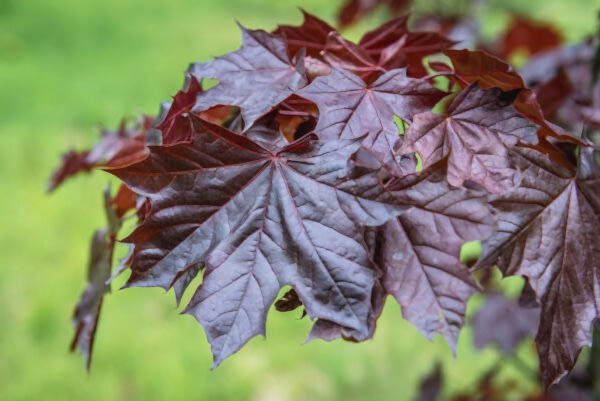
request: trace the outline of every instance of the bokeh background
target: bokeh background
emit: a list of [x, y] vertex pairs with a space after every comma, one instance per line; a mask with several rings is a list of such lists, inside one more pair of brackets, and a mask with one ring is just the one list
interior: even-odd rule
[[[402, 320], [398, 306], [389, 301], [374, 339], [363, 344], [314, 342], [303, 344], [311, 323], [296, 312], [271, 314], [268, 321], [268, 339], [257, 338], [212, 372], [210, 349], [200, 326], [189, 316], [179, 316], [173, 297], [159, 289], [133, 289], [118, 291], [120, 279], [104, 302], [91, 373], [86, 373], [80, 356], [68, 353], [72, 309], [84, 285], [89, 239], [94, 229], [103, 225], [101, 190], [110, 180], [101, 171], [71, 180], [50, 197], [44, 193], [46, 181], [66, 148], [82, 149], [94, 142], [102, 125], [114, 129], [123, 117], [157, 112], [159, 103], [179, 90], [189, 61], [204, 61], [237, 48], [241, 40], [235, 20], [251, 28], [273, 29], [278, 23], [300, 24], [299, 6], [333, 23], [340, 0], [0, 0], [0, 271], [0, 400], [278, 400], [412, 400], [420, 380], [438, 360], [446, 367], [448, 391], [467, 388], [499, 358], [497, 350], [474, 351], [469, 329], [461, 335], [456, 359], [441, 339], [429, 342]], [[570, 42], [596, 32], [599, 0], [497, 1], [491, 2], [539, 19], [553, 21]], [[484, 33], [492, 38], [507, 21], [507, 14], [492, 6], [484, 16]], [[386, 19], [383, 10], [347, 32], [352, 37]], [[526, 362], [535, 364], [529, 343], [520, 350]], [[520, 376], [509, 369], [503, 374]], [[470, 311], [478, 304], [474, 299]]]

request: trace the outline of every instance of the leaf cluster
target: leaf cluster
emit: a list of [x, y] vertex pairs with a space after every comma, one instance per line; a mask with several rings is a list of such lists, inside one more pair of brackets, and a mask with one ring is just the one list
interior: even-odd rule
[[[184, 86], [155, 120], [147, 116], [131, 128], [124, 123], [117, 132], [106, 132], [91, 151], [67, 153], [51, 180], [50, 190], [76, 173], [99, 167], [123, 181], [115, 198], [107, 194], [108, 228], [95, 236], [89, 282], [75, 315], [77, 330], [75, 341], [89, 357], [118, 229], [126, 215], [135, 213], [138, 225], [122, 241], [132, 248], [123, 265], [132, 272], [125, 286], [173, 288], [178, 302], [196, 275], [203, 277], [184, 312], [193, 315], [203, 327], [213, 350], [215, 367], [256, 335], [264, 335], [267, 314], [273, 304], [282, 312], [300, 308], [314, 322], [309, 339], [364, 341], [373, 336], [385, 299], [390, 295], [401, 307], [403, 316], [428, 338], [442, 334], [454, 351], [469, 298], [481, 288], [472, 271], [498, 266], [505, 276], [524, 276], [531, 300], [541, 308], [536, 339], [544, 385], [549, 386], [573, 368], [581, 348], [591, 344], [592, 326], [600, 311], [600, 186], [600, 170], [590, 135], [573, 135], [583, 123], [590, 130], [598, 125], [592, 43], [566, 48], [554, 43], [530, 50], [538, 55], [519, 74], [500, 58], [482, 50], [457, 49], [461, 44], [440, 32], [410, 31], [407, 16], [401, 16], [367, 33], [355, 44], [322, 20], [305, 12], [302, 26], [280, 26], [273, 32], [242, 28], [242, 48], [211, 61], [190, 65]], [[483, 253], [472, 269], [461, 262], [460, 251], [464, 242], [482, 240]], [[512, 35], [496, 53], [505, 56], [520, 45]], [[501, 347], [513, 347], [511, 338], [498, 338]], [[501, 307], [487, 311], [494, 322]], [[280, 290], [292, 287], [281, 300], [276, 300]], [[205, 90], [207, 78], [219, 83]]]

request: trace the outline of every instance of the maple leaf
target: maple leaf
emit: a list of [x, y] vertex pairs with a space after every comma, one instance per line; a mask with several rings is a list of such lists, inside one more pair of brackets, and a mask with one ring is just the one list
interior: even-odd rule
[[317, 141], [310, 135], [274, 151], [269, 151], [248, 138], [200, 120], [193, 116], [194, 130], [191, 143], [164, 147], [152, 147], [148, 158], [138, 164], [111, 171], [139, 193], [149, 197], [152, 207], [145, 221], [125, 240], [136, 245], [129, 286], [159, 286], [167, 289], [182, 275], [202, 262], [205, 266], [204, 279], [185, 310], [202, 324], [212, 347], [216, 365], [256, 335], [264, 334], [266, 314], [282, 285], [290, 285], [297, 293], [310, 317], [325, 319], [366, 334], [371, 292], [376, 280], [362, 235], [364, 225], [380, 225], [401, 211], [379, 181], [377, 173], [355, 168], [349, 158], [359, 149], [361, 138], [351, 140]]
[[415, 325], [423, 335], [430, 339], [437, 334], [442, 334], [455, 352], [459, 332], [463, 325], [467, 302], [476, 289], [476, 283], [467, 267], [460, 262], [460, 247], [467, 241], [484, 239], [492, 234], [496, 222], [485, 202], [484, 194], [450, 186], [446, 180], [446, 174], [443, 161], [418, 175], [414, 174], [390, 182], [388, 190], [403, 204], [412, 206], [409, 210], [388, 222], [382, 229], [381, 265], [383, 272], [382, 282], [386, 292], [392, 295], [402, 307], [403, 317]]
[[173, 98], [173, 101], [164, 116], [156, 127], [162, 131], [162, 144], [165, 145], [176, 144], [174, 143], [189, 141], [191, 132], [190, 121], [187, 116], [195, 104], [197, 95], [202, 91], [202, 87], [196, 78], [187, 74], [186, 79], [185, 88], [177, 93]]
[[347, 71], [334, 69], [330, 75], [316, 78], [310, 85], [298, 91], [298, 95], [315, 102], [319, 108], [320, 115], [315, 131], [321, 139], [353, 139], [367, 135], [363, 141], [363, 146], [371, 151], [384, 166], [393, 174], [404, 175], [403, 159], [393, 153], [400, 140], [397, 128], [393, 120], [394, 114], [409, 122], [415, 114], [431, 108], [444, 94], [425, 81], [406, 77], [406, 69], [398, 69], [387, 72], [368, 86], [361, 78]]
[[99, 318], [104, 297], [106, 293], [110, 292], [110, 287], [112, 264], [112, 258], [117, 234], [122, 224], [122, 217], [129, 210], [135, 208], [135, 201], [131, 202], [131, 192], [123, 184], [113, 198], [108, 187], [104, 192], [104, 206], [107, 223], [106, 227], [95, 231], [91, 241], [90, 258], [88, 263], [87, 284], [76, 306], [73, 316], [73, 322], [75, 326], [75, 332], [71, 344], [71, 351], [78, 347], [84, 356], [86, 369], [90, 370], [93, 347]]
[[[176, 143], [189, 141], [192, 129], [189, 114], [195, 105], [198, 94], [202, 92], [202, 86], [196, 77], [186, 74], [184, 88], [175, 95], [171, 103], [166, 102], [161, 105], [161, 111], [156, 128], [162, 132], [162, 145], [172, 145]], [[206, 121], [216, 124], [221, 124], [229, 117], [232, 111], [232, 107], [228, 106], [217, 106], [210, 109], [198, 113], [199, 117]]]
[[387, 69], [402, 67], [407, 67], [409, 76], [420, 77], [427, 75], [422, 63], [424, 58], [430, 55], [438, 53], [456, 43], [437, 32], [412, 32], [407, 28], [408, 16], [403, 16], [392, 20], [375, 29], [364, 34], [357, 45], [370, 57], [379, 61], [377, 64]]
[[493, 343], [497, 344], [503, 354], [512, 354], [520, 343], [527, 338], [532, 337], [536, 334], [540, 317], [540, 312], [539, 308], [525, 308], [520, 306], [518, 301], [508, 298], [502, 294], [493, 292], [486, 294], [485, 304], [476, 312], [471, 321], [474, 333], [474, 341], [476, 348], [481, 349]]
[[347, 70], [360, 76], [367, 82], [371, 82], [384, 72], [397, 68], [407, 68], [409, 75], [415, 77], [422, 77], [427, 75], [422, 63], [423, 58], [429, 55], [437, 53], [455, 43], [434, 32], [412, 32], [407, 29], [407, 16], [393, 20], [365, 34], [357, 44], [347, 40], [337, 32], [330, 32], [321, 54], [323, 59], [335, 68]]
[[88, 172], [94, 167], [87, 160], [89, 151], [84, 151], [78, 152], [74, 150], [70, 150], [63, 154], [62, 157], [61, 164], [54, 170], [46, 188], [47, 192], [52, 192], [58, 187], [67, 179], [83, 172]]
[[146, 157], [146, 142], [147, 136], [152, 126], [152, 117], [144, 116], [133, 125], [128, 127], [123, 120], [117, 132], [103, 130], [101, 139], [90, 150], [80, 151], [70, 150], [62, 156], [61, 164], [53, 173], [47, 185], [47, 192], [52, 192], [67, 179], [83, 172], [88, 172], [99, 167], [115, 167], [133, 163]]
[[110, 286], [106, 284], [111, 275], [111, 269], [112, 255], [114, 244], [114, 237], [112, 240], [107, 229], [101, 229], [94, 233], [91, 243], [90, 258], [88, 266], [88, 283], [77, 305], [73, 316], [73, 320], [75, 327], [75, 333], [71, 343], [71, 351], [74, 351], [78, 345], [84, 356], [86, 368], [89, 370], [91, 363], [92, 353], [96, 331], [98, 321], [104, 296], [110, 290]]
[[538, 135], [542, 137], [552, 137], [558, 140], [587, 146], [582, 140], [566, 132], [561, 128], [546, 120], [545, 116], [552, 116], [562, 103], [571, 90], [568, 78], [561, 74], [551, 81], [539, 86], [535, 91], [526, 86], [523, 79], [510, 65], [496, 57], [484, 51], [472, 51], [464, 49], [462, 50], [445, 50], [444, 54], [450, 58], [454, 68], [455, 77], [461, 86], [465, 87], [472, 83], [477, 83], [479, 87], [483, 89], [498, 88], [504, 91], [520, 90], [514, 104], [515, 109], [527, 119], [540, 126]]
[[484, 51], [478, 50], [473, 51], [465, 49], [456, 50], [454, 49], [448, 49], [443, 52], [451, 61], [455, 72], [460, 80], [464, 81], [466, 86], [470, 83], [477, 82], [480, 88], [485, 89], [498, 88], [504, 91], [508, 91], [526, 88], [524, 81], [521, 77], [509, 64], [498, 58]]
[[491, 193], [500, 193], [512, 188], [519, 182], [516, 171], [511, 165], [507, 150], [519, 143], [534, 144], [538, 142], [537, 131], [538, 127], [517, 113], [511, 103], [519, 92], [504, 92], [497, 88], [486, 90], [480, 89], [475, 83], [460, 92], [449, 106], [447, 115], [442, 115], [431, 112], [425, 112], [415, 116], [412, 124], [407, 131], [398, 153], [405, 154], [416, 151], [422, 156], [424, 168], [448, 156], [448, 182], [455, 186], [460, 186], [467, 180], [477, 183]]
[[381, 268], [381, 285], [374, 288], [372, 296], [372, 309], [368, 334], [364, 335], [334, 323], [320, 320], [316, 322], [308, 339], [320, 338], [329, 341], [339, 338], [354, 341], [364, 341], [374, 334], [376, 320], [382, 311], [386, 294], [394, 296], [402, 308], [403, 316], [418, 328], [430, 340], [435, 334], [443, 334], [454, 352], [459, 332], [463, 325], [467, 301], [476, 290], [476, 284], [467, 267], [460, 262], [460, 250], [464, 242], [486, 238], [493, 233], [495, 221], [485, 203], [485, 194], [452, 187], [447, 183], [443, 162], [418, 175], [414, 174], [390, 182], [387, 189], [397, 198], [399, 203], [412, 207], [377, 230], [377, 241], [369, 241], [372, 258]]
[[582, 347], [591, 344], [592, 322], [599, 316], [600, 308], [599, 286], [600, 264], [600, 246], [597, 239], [600, 234], [600, 223], [598, 216], [600, 209], [600, 195], [598, 188], [600, 169], [593, 157], [593, 149], [581, 147], [579, 165], [576, 173], [551, 160], [548, 156], [530, 149], [512, 150], [516, 165], [524, 172], [520, 186], [511, 192], [490, 198], [491, 204], [497, 209], [500, 228], [493, 236], [483, 242], [483, 251], [476, 267], [490, 267], [497, 264], [505, 275], [520, 275], [526, 278], [541, 306], [541, 321], [536, 339], [543, 381], [546, 387], [556, 382], [572, 368]]
[[281, 37], [272, 35], [262, 30], [249, 30], [240, 26], [242, 33], [242, 48], [210, 62], [191, 64], [189, 72], [200, 81], [204, 78], [213, 78], [219, 80], [219, 84], [207, 91], [198, 93], [195, 105], [191, 111], [200, 112], [218, 105], [231, 105], [240, 107], [246, 130], [250, 128], [257, 119], [268, 112], [295, 91], [306, 84], [302, 52], [296, 55], [296, 62], [292, 63], [287, 54], [286, 42]]
[[386, 68], [370, 56], [359, 46], [345, 38], [337, 32], [331, 32], [328, 36], [324, 49], [321, 53], [323, 59], [334, 68], [348, 71], [358, 75], [366, 81], [370, 81], [372, 77], [376, 76], [385, 72]]
[[328, 36], [332, 32], [337, 31], [324, 21], [301, 9], [304, 19], [302, 25], [298, 26], [280, 25], [272, 34], [283, 36], [287, 45], [289, 58], [293, 58], [301, 49], [306, 49], [306, 55], [315, 58], [320, 58], [322, 52], [325, 48]]

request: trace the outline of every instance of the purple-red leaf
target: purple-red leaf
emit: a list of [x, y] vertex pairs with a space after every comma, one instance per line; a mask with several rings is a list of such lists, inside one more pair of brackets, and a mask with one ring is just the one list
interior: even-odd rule
[[321, 57], [321, 52], [325, 47], [329, 33], [335, 32], [335, 29], [322, 20], [302, 10], [304, 20], [302, 26], [295, 26], [283, 25], [278, 27], [272, 34], [284, 36], [288, 50], [288, 54], [290, 58], [294, 57], [302, 48], [306, 49], [306, 55], [315, 58]]
[[368, 319], [371, 308], [371, 293], [376, 278], [362, 234], [365, 225], [381, 225], [402, 210], [384, 189], [376, 173], [355, 168], [349, 157], [359, 149], [361, 139], [318, 142], [310, 135], [279, 149], [270, 151], [251, 140], [220, 127], [200, 121], [192, 116], [195, 125], [191, 143], [165, 147], [152, 147], [150, 156], [143, 162], [112, 172], [138, 192], [151, 198], [151, 209], [145, 220], [127, 239], [136, 245], [129, 285], [171, 287], [177, 279], [202, 262], [206, 267], [203, 281], [185, 311], [194, 315], [205, 328], [217, 364], [257, 334], [264, 334], [266, 314], [282, 285], [292, 285], [310, 317], [327, 320], [364, 334], [368, 333]]
[[426, 75], [426, 71], [423, 65], [423, 61], [426, 56], [438, 53], [456, 43], [437, 32], [410, 32], [407, 26], [408, 16], [404, 16], [392, 20], [373, 30], [366, 33], [361, 39], [358, 46], [370, 57], [378, 61], [378, 65], [389, 69], [401, 67], [407, 67], [409, 76], [421, 77]]
[[369, 86], [359, 77], [349, 72], [335, 69], [330, 75], [317, 78], [308, 86], [298, 92], [299, 95], [315, 102], [319, 108], [320, 116], [315, 130], [320, 139], [353, 139], [367, 135], [363, 141], [363, 146], [371, 151], [383, 165], [395, 174], [405, 175], [402, 158], [393, 153], [400, 140], [397, 128], [393, 120], [394, 114], [409, 122], [415, 114], [430, 109], [444, 95], [425, 81], [406, 77], [406, 69], [398, 69], [387, 72]]
[[71, 351], [78, 347], [84, 356], [86, 368], [90, 369], [93, 348], [97, 326], [103, 301], [104, 295], [110, 291], [110, 287], [112, 264], [112, 257], [115, 245], [116, 235], [122, 224], [122, 216], [129, 210], [135, 207], [135, 203], [131, 203], [127, 195], [129, 190], [125, 186], [121, 186], [116, 196], [111, 198], [110, 189], [106, 189], [104, 193], [104, 204], [107, 222], [107, 226], [96, 231], [92, 237], [87, 277], [87, 286], [81, 295], [73, 315], [73, 322], [75, 326], [75, 332], [71, 344]]
[[476, 182], [491, 193], [501, 193], [514, 187], [518, 182], [518, 176], [508, 157], [508, 150], [518, 143], [534, 144], [538, 142], [537, 127], [517, 113], [511, 103], [517, 94], [513, 92], [503, 92], [498, 89], [482, 90], [476, 84], [472, 84], [458, 95], [449, 106], [447, 116], [429, 112], [416, 115], [405, 136], [405, 140], [399, 150], [400, 155], [418, 151], [423, 159], [423, 168], [427, 167], [448, 156], [448, 180], [451, 185], [460, 186], [466, 181]]
[[173, 98], [173, 100], [166, 114], [157, 126], [162, 132], [162, 143], [165, 145], [188, 141], [190, 138], [190, 123], [188, 114], [196, 103], [196, 97], [202, 90], [201, 86], [196, 77], [187, 75], [185, 88], [177, 93]]
[[123, 121], [116, 132], [103, 131], [101, 139], [90, 150], [78, 152], [71, 150], [63, 155], [61, 164], [53, 173], [47, 187], [47, 192], [52, 192], [67, 179], [83, 172], [88, 172], [95, 168], [102, 167], [115, 167], [130, 164], [145, 158], [147, 154], [146, 143], [146, 138], [152, 124], [152, 119], [144, 115], [137, 123], [129, 127]]
[[238, 50], [216, 59], [210, 62], [193, 64], [190, 68], [190, 73], [200, 81], [204, 78], [213, 78], [219, 80], [219, 84], [207, 91], [198, 93], [193, 111], [200, 112], [218, 105], [231, 105], [240, 107], [245, 125], [244, 129], [251, 127], [255, 121], [306, 83], [302, 54], [296, 55], [297, 59], [294, 64], [288, 56], [285, 42], [281, 37], [272, 35], [262, 30], [248, 30], [242, 27], [242, 47]]
[[573, 367], [581, 348], [591, 344], [592, 334], [592, 322], [600, 315], [600, 242], [600, 222], [598, 218], [600, 211], [600, 169], [594, 158], [592, 148], [581, 148], [577, 174], [553, 162], [547, 156], [533, 150], [523, 149], [512, 152], [516, 165], [524, 173], [521, 185], [513, 191], [491, 198], [492, 205], [497, 209], [500, 227], [497, 233], [483, 243], [483, 253], [477, 265], [481, 267], [490, 267], [497, 264], [506, 275], [520, 275], [526, 278], [541, 305], [541, 316], [540, 325], [536, 339], [544, 384], [548, 386], [556, 382]]
[[455, 352], [458, 335], [463, 325], [467, 301], [476, 289], [476, 284], [467, 267], [460, 262], [460, 247], [467, 241], [483, 239], [492, 234], [495, 222], [481, 194], [460, 188], [453, 188], [447, 183], [444, 169], [441, 164], [418, 175], [410, 175], [391, 183], [389, 189], [397, 198], [400, 203], [413, 206], [409, 210], [386, 224], [383, 229], [382, 262], [384, 289], [394, 297], [402, 307], [403, 317], [416, 326], [427, 339], [441, 333]]
[[72, 352], [77, 346], [84, 355], [86, 368], [89, 370], [91, 363], [92, 353], [97, 325], [103, 300], [105, 294], [110, 291], [110, 287], [107, 283], [111, 276], [111, 266], [114, 241], [107, 229], [101, 229], [94, 233], [91, 243], [90, 258], [88, 266], [88, 283], [80, 298], [73, 315], [73, 320], [75, 327], [75, 333], [71, 343], [71, 350]]
[[47, 191], [52, 192], [65, 181], [65, 180], [82, 172], [89, 172], [94, 167], [87, 161], [89, 151], [78, 152], [73, 150], [71, 150], [62, 155], [61, 164], [53, 173], [47, 185]]
[[443, 52], [451, 60], [455, 73], [460, 80], [465, 81], [466, 84], [476, 82], [483, 89], [498, 88], [504, 91], [508, 91], [526, 88], [523, 80], [512, 68], [509, 64], [486, 52], [480, 50], [472, 51], [464, 49], [459, 50], [449, 49]]

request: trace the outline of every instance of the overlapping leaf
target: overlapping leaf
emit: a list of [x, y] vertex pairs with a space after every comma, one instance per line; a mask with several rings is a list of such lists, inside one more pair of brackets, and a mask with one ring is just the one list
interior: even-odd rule
[[204, 327], [212, 346], [216, 365], [255, 335], [263, 334], [266, 314], [282, 285], [289, 284], [295, 289], [310, 316], [330, 321], [363, 333], [368, 331], [367, 322], [375, 277], [362, 236], [362, 226], [380, 225], [401, 211], [380, 183], [376, 173], [355, 169], [349, 158], [360, 146], [360, 139], [320, 142], [310, 136], [271, 152], [249, 139], [192, 117], [195, 125], [192, 143], [165, 147], [153, 147], [149, 158], [142, 162], [113, 172], [133, 188], [151, 199], [151, 212], [127, 240], [136, 244], [129, 285], [171, 287], [176, 280], [201, 262], [207, 266], [203, 281], [185, 311], [195, 316]]
[[518, 174], [511, 164], [508, 155], [508, 150], [518, 143], [534, 144], [538, 142], [537, 127], [518, 114], [511, 104], [518, 92], [503, 92], [498, 89], [482, 90], [476, 84], [472, 84], [458, 95], [449, 106], [447, 115], [442, 115], [431, 112], [426, 112], [416, 115], [406, 134], [399, 153], [419, 152], [423, 160], [423, 166], [427, 167], [448, 156], [448, 180], [452, 185], [459, 186], [468, 180], [477, 183], [492, 193], [501, 193], [514, 187], [518, 182]]
[[408, 16], [403, 16], [392, 20], [373, 30], [366, 33], [359, 42], [358, 46], [371, 58], [378, 60], [377, 64], [387, 69], [406, 67], [410, 76], [419, 77], [426, 75], [426, 71], [423, 65], [423, 60], [428, 56], [439, 53], [456, 43], [437, 32], [422, 31], [412, 32], [407, 27]]
[[323, 59], [335, 68], [347, 70], [360, 76], [367, 82], [371, 82], [385, 72], [398, 68], [407, 68], [410, 76], [421, 77], [427, 75], [422, 60], [427, 56], [438, 53], [455, 43], [436, 32], [411, 32], [407, 26], [408, 17], [404, 16], [393, 20], [365, 34], [357, 45], [350, 41], [337, 32], [330, 32], [321, 53]]
[[375, 322], [382, 310], [386, 294], [392, 295], [402, 307], [403, 316], [412, 323], [429, 339], [441, 333], [454, 351], [459, 332], [463, 325], [467, 301], [476, 290], [476, 284], [467, 267], [461, 263], [459, 257], [461, 246], [467, 241], [486, 238], [493, 232], [495, 221], [484, 201], [484, 194], [452, 187], [447, 183], [444, 168], [441, 164], [418, 175], [410, 175], [389, 184], [388, 189], [397, 199], [400, 204], [411, 206], [409, 210], [389, 222], [376, 232], [376, 238], [369, 241], [373, 259], [382, 269], [381, 287], [373, 290], [369, 335], [365, 336], [355, 331], [330, 322], [318, 321], [312, 329], [309, 339], [320, 338], [329, 341], [339, 338], [355, 341], [364, 341], [374, 334]]
[[461, 246], [467, 241], [483, 239], [492, 234], [495, 221], [484, 201], [483, 194], [452, 187], [447, 183], [444, 166], [437, 165], [419, 175], [410, 175], [391, 183], [389, 189], [402, 204], [412, 205], [411, 209], [386, 224], [383, 229], [383, 241], [381, 261], [383, 272], [383, 285], [386, 291], [394, 297], [402, 307], [403, 317], [415, 325], [423, 335], [430, 338], [438, 334], [442, 334], [455, 352], [459, 332], [463, 325], [467, 301], [476, 289], [476, 284], [468, 269], [460, 261]]
[[483, 243], [483, 254], [477, 266], [492, 266], [496, 263], [507, 275], [521, 275], [527, 278], [541, 305], [541, 321], [536, 339], [540, 360], [543, 380], [546, 386], [557, 381], [572, 368], [582, 347], [591, 344], [592, 323], [600, 314], [600, 244], [597, 240], [600, 234], [600, 194], [599, 189], [600, 171], [590, 148], [581, 148], [577, 174], [553, 162], [547, 156], [533, 150], [521, 149], [513, 152], [516, 165], [524, 172], [520, 187], [506, 194], [492, 198], [492, 204], [499, 212], [500, 227], [497, 233]]
[[306, 12], [302, 11], [304, 19], [302, 26], [295, 26], [283, 25], [278, 27], [273, 33], [284, 36], [288, 50], [288, 54], [290, 58], [294, 57], [301, 49], [305, 49], [307, 57], [319, 58], [326, 45], [327, 39], [330, 33], [336, 30], [325, 22], [317, 17]]
[[272, 35], [262, 30], [248, 30], [242, 27], [242, 47], [238, 50], [216, 59], [210, 62], [193, 64], [190, 68], [190, 73], [200, 81], [204, 78], [213, 78], [219, 80], [219, 84], [207, 91], [198, 93], [193, 111], [200, 112], [218, 105], [231, 105], [240, 107], [246, 130], [252, 126], [255, 121], [298, 89], [305, 85], [306, 81], [303, 62], [303, 55], [299, 54], [294, 64], [288, 57], [286, 43], [281, 37]]
[[320, 115], [316, 130], [321, 139], [351, 139], [361, 137], [367, 134], [362, 145], [372, 151], [379, 161], [393, 173], [401, 175], [405, 174], [402, 158], [393, 153], [400, 140], [393, 119], [395, 114], [410, 122], [414, 114], [430, 109], [444, 95], [425, 81], [406, 77], [406, 69], [398, 69], [387, 72], [369, 86], [359, 77], [349, 72], [335, 69], [330, 75], [316, 78], [309, 86], [299, 91], [299, 95], [315, 102], [319, 108]]
[[506, 62], [484, 51], [445, 50], [444, 54], [450, 58], [454, 68], [454, 76], [461, 86], [465, 87], [472, 83], [477, 83], [480, 88], [485, 89], [498, 88], [504, 91], [520, 90], [514, 104], [515, 109], [526, 118], [540, 126], [538, 133], [540, 137], [552, 137], [558, 140], [582, 145], [586, 145], [581, 139], [570, 134], [551, 122], [545, 119], [552, 116], [572, 90], [567, 77], [560, 73], [551, 81], [537, 87], [535, 91], [527, 87], [522, 77]]

